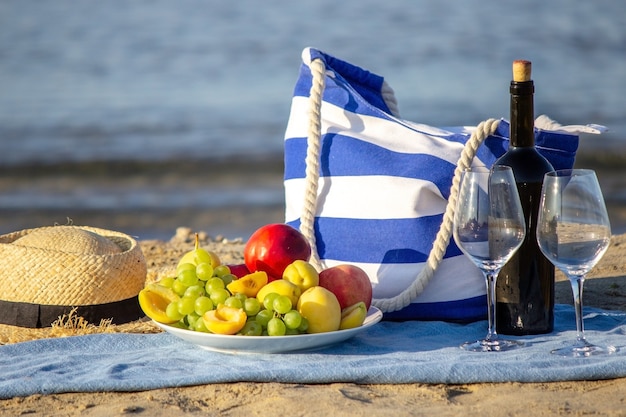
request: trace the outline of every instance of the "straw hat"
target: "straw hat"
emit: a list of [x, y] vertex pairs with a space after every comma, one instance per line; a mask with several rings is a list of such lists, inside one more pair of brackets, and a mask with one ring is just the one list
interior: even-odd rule
[[93, 324], [107, 319], [116, 324], [126, 323], [144, 317], [136, 297], [145, 284], [147, 269], [143, 253], [135, 240], [122, 233], [84, 226], [52, 226], [24, 230], [0, 236], [0, 323], [20, 327], [37, 328], [49, 326], [61, 316], [74, 312]]

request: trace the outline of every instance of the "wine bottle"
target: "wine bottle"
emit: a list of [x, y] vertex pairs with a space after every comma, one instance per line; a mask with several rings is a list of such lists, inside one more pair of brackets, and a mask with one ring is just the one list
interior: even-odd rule
[[510, 142], [508, 150], [494, 164], [511, 166], [514, 174], [526, 222], [526, 235], [523, 244], [510, 260], [501, 270], [496, 281], [496, 324], [498, 333], [513, 335], [522, 335], [548, 333], [553, 330], [554, 316], [554, 286], [555, 268], [540, 250], [536, 238], [537, 219], [543, 179], [545, 173], [553, 170], [552, 165], [535, 149], [534, 122], [534, 83], [531, 77], [531, 62], [517, 59], [513, 64], [513, 78], [510, 84]]

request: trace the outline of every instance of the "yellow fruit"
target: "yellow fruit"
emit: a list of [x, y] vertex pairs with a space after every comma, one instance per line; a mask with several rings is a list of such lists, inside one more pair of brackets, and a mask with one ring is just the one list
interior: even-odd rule
[[256, 297], [260, 289], [268, 283], [268, 277], [266, 272], [262, 271], [258, 271], [246, 275], [231, 282], [227, 285], [227, 289], [233, 294], [239, 293], [244, 294], [249, 298]]
[[245, 325], [247, 318], [245, 311], [241, 308], [235, 308], [219, 304], [216, 309], [207, 311], [202, 317], [204, 323], [206, 327], [211, 333], [227, 335], [233, 335], [239, 332]]
[[318, 286], [314, 286], [302, 293], [297, 304], [297, 308], [300, 313], [308, 322], [308, 326], [307, 333], [318, 333], [334, 331], [338, 330], [341, 322], [341, 310], [340, 305], [335, 295], [325, 288]]
[[319, 285], [319, 275], [316, 269], [309, 262], [302, 260], [296, 260], [287, 266], [284, 271], [282, 278], [295, 284], [303, 291], [304, 291], [311, 287]]
[[183, 264], [188, 263], [192, 264], [196, 266], [201, 263], [208, 263], [214, 268], [220, 265], [221, 263], [218, 256], [214, 253], [210, 251], [205, 250], [199, 247], [199, 236], [197, 232], [195, 235], [195, 245], [194, 249], [184, 254], [177, 265], [179, 266]]
[[344, 308], [341, 313], [341, 320], [339, 328], [341, 330], [359, 327], [363, 324], [367, 315], [367, 309], [365, 303], [361, 301], [351, 306]]
[[176, 322], [177, 320], [169, 318], [166, 314], [166, 308], [171, 302], [178, 301], [180, 298], [173, 290], [157, 283], [151, 283], [139, 292], [138, 299], [140, 306], [144, 313], [150, 318], [160, 323], [169, 324]]
[[259, 302], [263, 303], [263, 300], [267, 294], [275, 293], [289, 297], [291, 299], [292, 305], [297, 305], [298, 300], [301, 295], [301, 291], [298, 286], [288, 281], [281, 279], [280, 279], [270, 282], [262, 287], [259, 291], [256, 296]]

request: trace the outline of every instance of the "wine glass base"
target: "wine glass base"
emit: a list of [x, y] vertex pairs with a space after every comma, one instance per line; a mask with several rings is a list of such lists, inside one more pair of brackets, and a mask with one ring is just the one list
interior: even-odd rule
[[613, 346], [601, 346], [592, 344], [586, 341], [576, 342], [575, 344], [560, 348], [552, 350], [551, 353], [557, 355], [561, 356], [574, 357], [584, 357], [600, 355], [606, 355], [611, 354], [617, 352], [617, 348]]
[[472, 342], [467, 342], [463, 343], [460, 347], [465, 350], [475, 352], [482, 352], [503, 351], [507, 351], [521, 347], [525, 344], [521, 341], [509, 340], [502, 339], [490, 340], [485, 339]]

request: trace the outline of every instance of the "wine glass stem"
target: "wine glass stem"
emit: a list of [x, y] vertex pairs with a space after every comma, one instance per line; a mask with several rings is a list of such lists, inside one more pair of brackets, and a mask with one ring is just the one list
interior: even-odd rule
[[487, 294], [488, 316], [488, 333], [486, 339], [492, 341], [494, 341], [498, 339], [496, 328], [496, 280], [498, 275], [498, 271], [484, 271], [487, 287]]
[[582, 297], [584, 280], [584, 276], [570, 276], [569, 278], [572, 288], [576, 319], [577, 335], [577, 340], [581, 342], [585, 341], [583, 318], [583, 308]]

